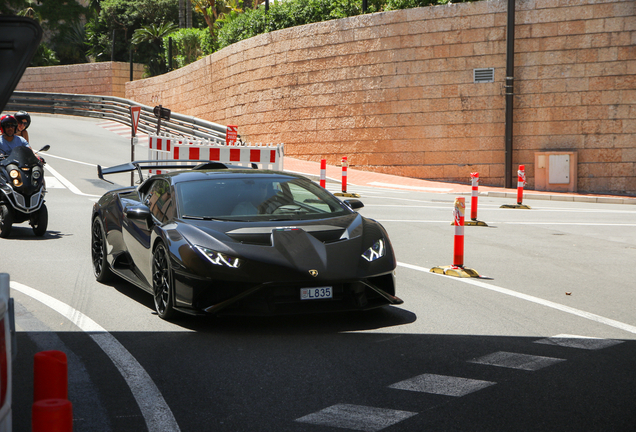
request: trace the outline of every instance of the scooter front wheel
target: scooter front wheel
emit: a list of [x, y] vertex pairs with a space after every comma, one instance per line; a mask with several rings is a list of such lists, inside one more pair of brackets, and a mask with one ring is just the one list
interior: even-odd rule
[[10, 207], [3, 203], [4, 204], [0, 204], [0, 238], [7, 238], [9, 235], [14, 220], [12, 210]]
[[46, 205], [42, 204], [41, 208], [37, 211], [30, 223], [36, 236], [43, 236], [46, 232], [48, 224], [48, 211]]

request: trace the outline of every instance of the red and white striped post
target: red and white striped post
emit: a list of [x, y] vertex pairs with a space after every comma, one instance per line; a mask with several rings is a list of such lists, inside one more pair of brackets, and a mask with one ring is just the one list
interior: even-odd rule
[[521, 205], [523, 200], [523, 189], [526, 183], [525, 172], [525, 165], [521, 165], [519, 166], [518, 175], [517, 196], [517, 204]]
[[472, 191], [471, 198], [471, 220], [476, 221], [477, 219], [478, 197], [479, 172], [475, 172], [471, 174]]
[[347, 157], [345, 156], [343, 157], [342, 158], [342, 193], [346, 193], [347, 189], [347, 170], [348, 164]]
[[321, 159], [320, 172], [320, 185], [321, 187], [326, 188], [326, 159]]
[[455, 228], [454, 243], [454, 250], [453, 267], [463, 267], [464, 253], [464, 231], [465, 209], [465, 197], [457, 197], [455, 200], [453, 214]]

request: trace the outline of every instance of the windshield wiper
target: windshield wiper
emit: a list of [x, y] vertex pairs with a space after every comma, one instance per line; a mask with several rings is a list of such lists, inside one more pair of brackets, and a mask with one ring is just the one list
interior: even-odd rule
[[188, 219], [201, 220], [221, 220], [210, 217], [194, 216], [189, 215], [185, 215], [181, 217], [184, 219]]

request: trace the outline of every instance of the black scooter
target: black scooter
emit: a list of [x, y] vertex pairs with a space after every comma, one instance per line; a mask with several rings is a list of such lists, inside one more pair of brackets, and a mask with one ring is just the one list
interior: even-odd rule
[[[28, 221], [36, 236], [42, 236], [46, 233], [48, 222], [48, 212], [43, 200], [46, 190], [44, 184], [44, 160], [38, 158], [30, 148], [20, 146], [13, 149], [9, 155], [0, 155], [0, 237], [4, 238], [8, 237], [13, 224]], [[50, 146], [46, 145], [36, 153], [49, 150]]]

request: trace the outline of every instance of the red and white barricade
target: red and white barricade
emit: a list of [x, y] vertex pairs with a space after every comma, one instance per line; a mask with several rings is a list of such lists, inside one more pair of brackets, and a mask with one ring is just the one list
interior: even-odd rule
[[[255, 163], [260, 169], [283, 170], [283, 164], [284, 148], [283, 144], [273, 145], [230, 146], [206, 140], [200, 141], [190, 140], [183, 137], [164, 135], [149, 135], [149, 160], [207, 160], [248, 167]], [[156, 172], [160, 173], [161, 169]]]

